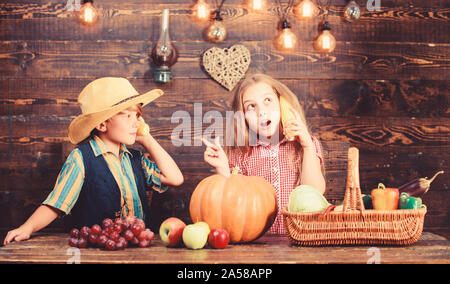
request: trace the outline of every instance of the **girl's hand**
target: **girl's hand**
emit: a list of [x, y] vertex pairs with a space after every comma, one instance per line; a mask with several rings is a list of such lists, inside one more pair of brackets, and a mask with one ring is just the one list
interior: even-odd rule
[[7, 235], [4, 240], [3, 244], [6, 245], [13, 241], [17, 241], [16, 242], [28, 239], [30, 238], [31, 232], [28, 230], [22, 227], [19, 227], [19, 228], [12, 230], [7, 233]]
[[219, 137], [215, 138], [214, 145], [206, 139], [202, 137], [202, 141], [207, 147], [204, 153], [204, 160], [210, 165], [216, 169], [217, 173], [226, 176], [230, 176], [230, 172], [228, 163], [228, 159], [222, 147], [220, 146]]
[[307, 127], [300, 117], [300, 116], [295, 109], [291, 108], [290, 107], [290, 111], [294, 114], [295, 118], [296, 119], [290, 120], [289, 120], [283, 130], [283, 133], [290, 142], [291, 140], [295, 138], [302, 146], [303, 148], [307, 148], [314, 147], [311, 136], [308, 131]]

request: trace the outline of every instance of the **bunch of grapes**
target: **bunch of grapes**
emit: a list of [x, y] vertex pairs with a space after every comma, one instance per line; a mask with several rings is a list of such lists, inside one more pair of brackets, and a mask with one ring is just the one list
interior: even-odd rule
[[70, 234], [69, 245], [73, 247], [86, 248], [88, 245], [106, 248], [108, 250], [118, 250], [125, 249], [129, 245], [143, 247], [148, 247], [155, 236], [151, 230], [145, 227], [144, 221], [133, 216], [129, 216], [124, 220], [117, 218], [114, 220], [107, 218], [102, 221], [102, 227], [97, 224], [94, 225], [90, 228], [86, 226], [83, 227], [79, 230], [75, 228], [71, 229]]

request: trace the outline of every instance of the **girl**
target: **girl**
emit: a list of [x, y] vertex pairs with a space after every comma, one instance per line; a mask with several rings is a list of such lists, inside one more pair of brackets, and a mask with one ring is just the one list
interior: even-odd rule
[[[309, 131], [306, 122], [303, 111], [296, 96], [285, 85], [269, 76], [261, 74], [256, 74], [246, 78], [237, 89], [232, 104], [232, 110], [236, 113], [232, 128], [234, 132], [226, 135], [227, 139], [225, 150], [222, 149], [217, 137], [214, 144], [204, 139], [203, 140], [207, 147], [204, 153], [204, 158], [206, 162], [215, 168], [217, 173], [227, 176], [230, 176], [230, 168], [239, 167], [241, 174], [251, 176], [260, 176], [264, 178], [274, 186], [277, 196], [278, 213], [275, 221], [269, 232], [273, 234], [285, 234], [281, 209], [287, 205], [290, 193], [297, 186], [301, 184], [311, 185], [321, 193], [325, 193], [325, 184], [320, 143]], [[291, 112], [295, 115], [295, 119], [288, 121], [284, 127], [281, 123], [280, 104], [280, 96], [285, 99], [292, 105]]]

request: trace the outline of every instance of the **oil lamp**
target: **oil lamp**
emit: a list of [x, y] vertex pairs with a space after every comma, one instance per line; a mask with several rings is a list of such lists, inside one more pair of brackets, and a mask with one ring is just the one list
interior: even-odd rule
[[171, 81], [171, 74], [170, 67], [177, 61], [178, 57], [178, 52], [175, 46], [171, 42], [169, 35], [169, 12], [168, 8], [163, 10], [163, 15], [161, 19], [161, 27], [159, 40], [155, 46], [152, 51], [151, 56], [155, 65], [158, 66], [154, 71], [154, 81], [158, 83], [167, 83]]

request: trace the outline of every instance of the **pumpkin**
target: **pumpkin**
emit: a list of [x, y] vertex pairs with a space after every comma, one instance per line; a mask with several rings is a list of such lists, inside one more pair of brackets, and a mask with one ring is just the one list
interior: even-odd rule
[[190, 204], [190, 215], [193, 222], [205, 221], [209, 226], [211, 230], [220, 228], [224, 229], [229, 233], [231, 242], [235, 243], [250, 242], [262, 236], [272, 225], [275, 219], [277, 212], [276, 194], [273, 186], [262, 177], [252, 176], [245, 176], [237, 173], [236, 168], [229, 178], [219, 174], [210, 176], [204, 179], [198, 184], [191, 197]]

